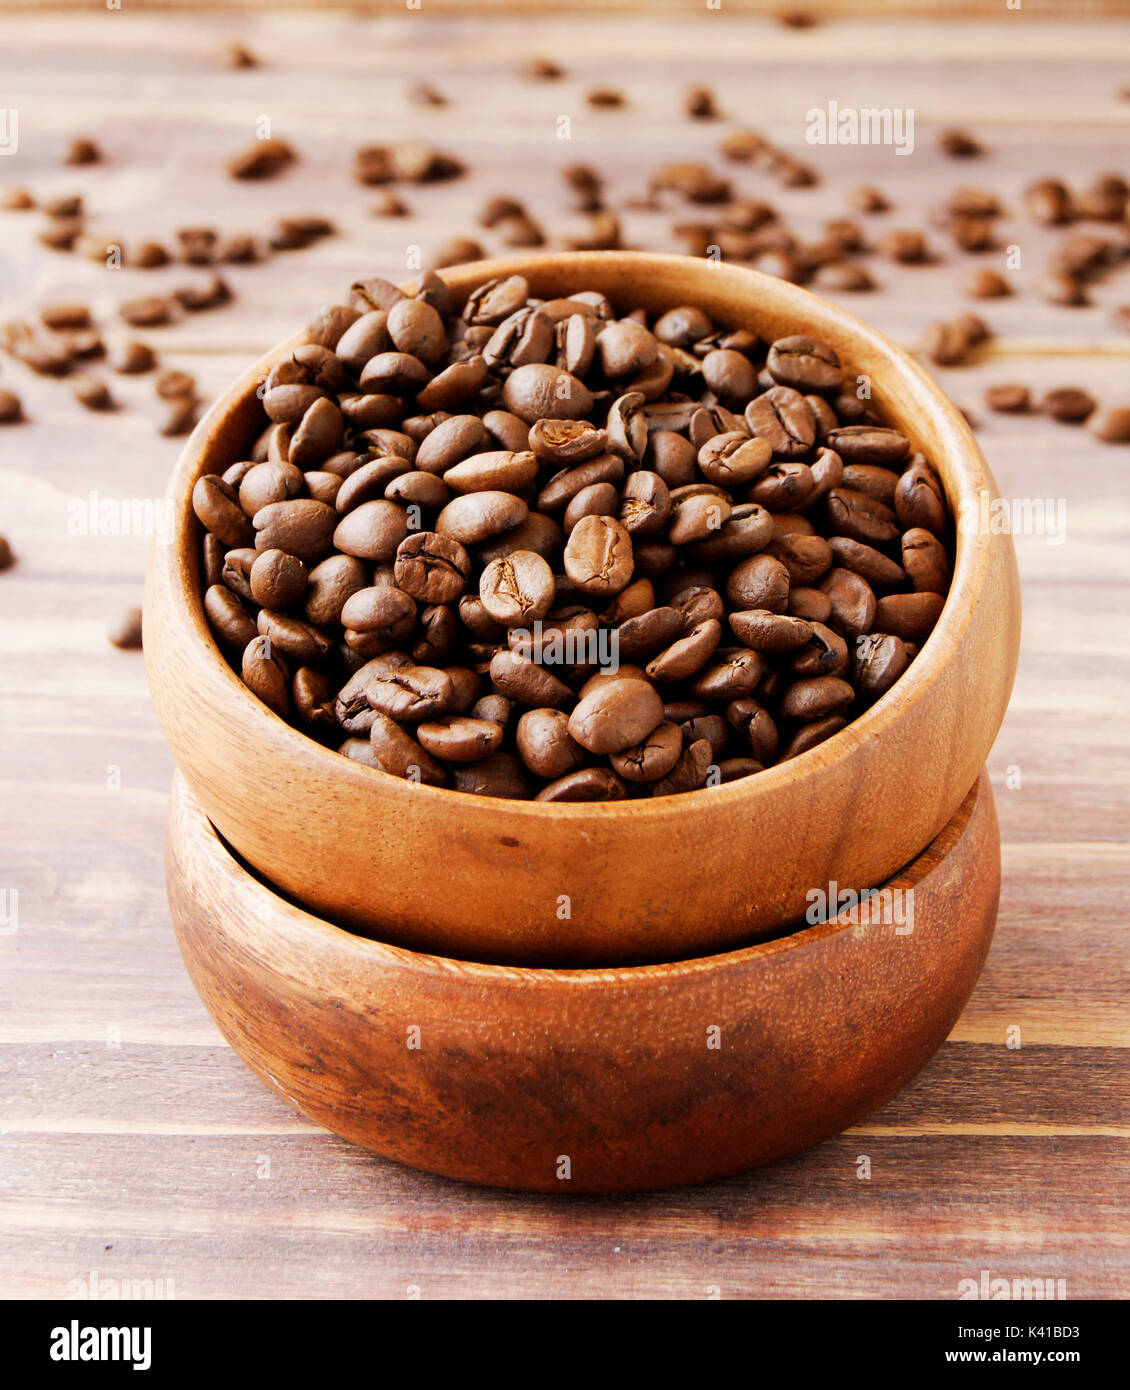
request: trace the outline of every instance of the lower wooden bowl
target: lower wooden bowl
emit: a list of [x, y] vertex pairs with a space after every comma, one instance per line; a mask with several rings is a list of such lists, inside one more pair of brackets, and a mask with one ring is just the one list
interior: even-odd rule
[[511, 1189], [593, 1193], [656, 1189], [718, 1179], [772, 1161], [835, 1134], [885, 1103], [920, 1070], [951, 1030], [973, 988], [992, 940], [1000, 883], [999, 834], [990, 784], [983, 774], [939, 836], [867, 906], [727, 954], [659, 965], [573, 970], [484, 965], [420, 954], [349, 933], [297, 907], [255, 877], [223, 844], [179, 774], [173, 787], [167, 843], [167, 880], [173, 921], [189, 974], [224, 1036], [253, 1071], [314, 1122], [387, 1157], [442, 1175]]

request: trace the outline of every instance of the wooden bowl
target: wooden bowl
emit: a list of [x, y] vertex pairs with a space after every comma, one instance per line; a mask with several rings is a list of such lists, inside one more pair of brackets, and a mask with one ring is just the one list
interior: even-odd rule
[[173, 921], [188, 971], [220, 1030], [252, 1070], [313, 1121], [370, 1150], [428, 1171], [490, 1185], [538, 1191], [621, 1192], [709, 1181], [774, 1160], [831, 1136], [880, 1106], [919, 1071], [950, 1031], [974, 986], [991, 941], [1000, 883], [999, 837], [989, 778], [982, 776], [938, 838], [888, 886], [912, 898], [891, 898], [881, 926], [836, 919], [734, 952], [669, 964], [584, 970], [517, 968], [442, 959], [356, 936], [289, 903], [247, 871], [223, 844], [179, 776], [174, 784], [167, 843], [167, 877]]
[[[297, 337], [252, 366], [213, 407], [191, 438], [170, 484], [175, 521], [171, 545], [155, 547], [146, 590], [146, 657], [157, 712], [176, 761], [212, 822], [241, 855], [282, 890], [343, 925], [416, 949], [475, 960], [574, 965], [687, 958], [744, 942], [804, 914], [807, 889], [833, 880], [861, 887], [881, 883], [917, 854], [953, 816], [987, 756], [1008, 703], [1018, 654], [1020, 592], [1010, 536], [959, 532], [952, 590], [937, 626], [908, 671], [874, 706], [840, 733], [797, 759], [742, 781], [666, 799], [593, 805], [507, 802], [409, 783], [346, 759], [287, 725], [246, 689], [220, 654], [204, 619], [199, 580], [200, 529], [190, 506], [194, 480], [244, 457], [264, 422], [255, 387]], [[958, 411], [911, 359], [839, 307], [775, 278], [694, 258], [614, 252], [534, 255], [480, 263], [443, 272], [460, 295], [489, 277], [522, 271], [540, 297], [593, 287], [624, 307], [643, 305], [652, 313], [683, 302], [701, 305], [718, 323], [753, 327], [767, 337], [808, 330], [833, 343], [850, 369], [870, 375], [875, 402], [939, 470], [954, 510], [997, 490], [979, 449]]]

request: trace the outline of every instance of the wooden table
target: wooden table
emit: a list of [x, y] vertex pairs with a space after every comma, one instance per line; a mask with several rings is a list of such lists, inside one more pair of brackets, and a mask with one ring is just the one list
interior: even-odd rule
[[[63, 1296], [89, 1278], [172, 1280], [178, 1297], [709, 1296], [955, 1297], [964, 1277], [1065, 1277], [1070, 1298], [1128, 1295], [1127, 904], [1130, 898], [1126, 620], [1130, 453], [1037, 417], [989, 417], [979, 399], [990, 382], [1089, 383], [1105, 401], [1130, 400], [1130, 343], [1111, 310], [1130, 296], [1115, 280], [1074, 312], [1045, 305], [1033, 291], [1052, 237], [1012, 218], [1003, 227], [1024, 250], [1016, 297], [981, 308], [998, 335], [978, 364], [939, 375], [974, 415], [1004, 495], [1066, 500], [1066, 542], [1017, 537], [1026, 596], [1023, 653], [1014, 700], [990, 763], [1004, 834], [1004, 887], [996, 942], [975, 997], [940, 1054], [912, 1086], [863, 1126], [773, 1169], [702, 1190], [620, 1200], [546, 1200], [469, 1189], [376, 1160], [312, 1128], [254, 1080], [222, 1041], [191, 989], [173, 943], [162, 885], [162, 830], [171, 764], [149, 707], [140, 655], [110, 648], [103, 624], [140, 594], [148, 537], [107, 534], [107, 521], [160, 494], [178, 448], [143, 417], [152, 382], [113, 383], [137, 409], [91, 417], [60, 386], [3, 362], [0, 380], [23, 395], [31, 423], [0, 431], [0, 525], [20, 559], [0, 580], [0, 890], [18, 893], [18, 930], [0, 935], [0, 1294]], [[844, 190], [862, 180], [886, 187], [897, 209], [873, 226], [926, 226], [927, 210], [962, 182], [994, 186], [1014, 211], [1024, 183], [1047, 172], [1082, 180], [1124, 159], [1130, 127], [1126, 33], [1108, 22], [1053, 22], [1012, 11], [992, 21], [839, 22], [802, 32], [721, 13], [685, 19], [458, 19], [142, 14], [129, 11], [0, 18], [5, 75], [0, 101], [21, 111], [21, 145], [0, 176], [46, 194], [82, 190], [100, 231], [165, 234], [185, 223], [262, 231], [278, 213], [330, 210], [341, 232], [314, 250], [231, 271], [235, 305], [144, 335], [211, 392], [359, 273], [403, 277], [408, 249], [474, 230], [474, 214], [487, 193], [520, 191], [549, 225], [565, 208], [555, 169], [569, 160], [591, 160], [624, 192], [641, 192], [658, 158], [712, 156], [721, 127], [688, 122], [678, 109], [685, 84], [709, 80], [732, 120], [754, 125], [818, 166], [821, 188], [785, 191], [735, 166], [740, 189], [772, 197], [806, 232], [845, 210]], [[113, 272], [39, 247], [34, 214], [0, 214], [0, 278], [12, 315], [51, 298], [81, 295], [108, 318], [121, 298], [197, 278], [190, 270]], [[355, 146], [409, 134], [460, 154], [473, 170], [465, 180], [405, 192], [410, 221], [375, 220], [347, 168]], [[956, 252], [926, 269], [875, 264], [882, 288], [850, 305], [911, 349], [931, 319], [968, 307], [954, 289]], [[804, 112], [828, 102], [915, 107], [919, 148], [901, 159], [888, 147], [805, 148]], [[235, 185], [219, 169], [265, 114], [302, 155], [293, 171], [265, 185]], [[960, 164], [938, 154], [937, 127], [960, 120], [985, 139], [985, 157]], [[530, 52], [556, 55], [571, 71], [562, 84], [517, 85], [510, 72]], [[629, 243], [670, 250], [669, 216], [624, 213]], [[100, 141], [107, 162], [86, 170], [61, 167], [64, 140], [81, 130]], [[221, 71], [210, 54], [238, 37], [265, 59], [258, 71]], [[428, 77], [452, 99], [436, 110], [406, 104], [407, 78]], [[580, 96], [598, 83], [624, 87], [627, 111], [591, 112]], [[572, 115], [573, 141], [556, 142], [557, 115]]]

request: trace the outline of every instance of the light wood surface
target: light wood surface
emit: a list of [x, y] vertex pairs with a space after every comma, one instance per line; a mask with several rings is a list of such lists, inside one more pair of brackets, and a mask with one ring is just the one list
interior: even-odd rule
[[[936, 376], [981, 422], [980, 440], [1005, 495], [1067, 500], [1066, 543], [1017, 537], [1026, 608], [1020, 668], [1010, 712], [989, 762], [1004, 836], [1001, 920], [982, 981], [944, 1048], [916, 1082], [858, 1130], [755, 1176], [692, 1192], [626, 1200], [511, 1198], [416, 1175], [316, 1132], [255, 1081], [216, 1033], [182, 969], [165, 902], [160, 850], [171, 765], [149, 706], [140, 656], [110, 649], [102, 625], [122, 605], [139, 601], [148, 538], [67, 533], [69, 500], [158, 497], [178, 450], [135, 413], [90, 418], [57, 386], [0, 363], [0, 381], [23, 395], [32, 423], [0, 433], [0, 525], [21, 561], [0, 579], [0, 886], [20, 891], [19, 931], [0, 937], [0, 1211], [5, 1247], [0, 1293], [61, 1296], [75, 1277], [171, 1278], [186, 1296], [608, 1296], [956, 1296], [958, 1281], [980, 1272], [1066, 1277], [1069, 1297], [1127, 1296], [1126, 903], [1130, 897], [1125, 600], [1130, 573], [1126, 452], [1035, 417], [990, 417], [979, 399], [992, 382], [1087, 383], [1108, 403], [1130, 396], [1130, 346], [1111, 309], [1130, 300], [1125, 278], [1100, 285], [1091, 309], [1055, 310], [1033, 292], [1053, 237], [1011, 218], [1005, 234], [1023, 239], [1021, 293], [980, 309], [999, 335], [978, 363]], [[229, 20], [124, 13], [3, 18], [7, 102], [23, 112], [21, 152], [0, 173], [43, 194], [84, 190], [105, 230], [216, 221], [227, 230], [261, 229], [273, 214], [331, 207], [343, 233], [310, 252], [233, 272], [234, 306], [147, 336], [212, 394], [360, 270], [401, 274], [406, 247], [469, 231], [484, 196], [521, 187], [547, 223], [565, 210], [554, 169], [588, 158], [622, 186], [641, 192], [652, 162], [712, 150], [716, 132], [677, 115], [684, 83], [712, 80], [727, 110], [813, 161], [825, 176], [819, 190], [787, 190], [738, 168], [739, 189], [775, 199], [806, 232], [843, 210], [845, 189], [864, 180], [886, 187], [898, 207], [875, 226], [925, 226], [925, 211], [961, 183], [991, 184], [1012, 208], [1030, 178], [1058, 172], [1081, 181], [1125, 159], [1130, 105], [1117, 99], [1129, 66], [1124, 25], [1039, 22], [1021, 15], [986, 23], [837, 24], [802, 33], [715, 16], [721, 27], [549, 22], [431, 27], [269, 15]], [[79, 292], [109, 311], [120, 297], [194, 277], [183, 271], [107, 274], [37, 247], [31, 221], [0, 217], [6, 313]], [[346, 167], [353, 146], [410, 129], [469, 159], [467, 180], [403, 193], [418, 216], [404, 225], [373, 220]], [[948, 250], [946, 263], [920, 269], [875, 263], [881, 291], [843, 302], [906, 347], [919, 345], [927, 322], [967, 306], [953, 289], [955, 267], [975, 263]], [[802, 145], [804, 111], [829, 99], [916, 107], [920, 149], [905, 161], [880, 148], [812, 150]], [[232, 185], [218, 170], [266, 110], [303, 158], [290, 174], [256, 189]], [[537, 119], [518, 117], [502, 78], [528, 52], [571, 53], [568, 83], [529, 92]], [[945, 161], [933, 145], [938, 126], [968, 122], [988, 146], [981, 161]], [[250, 73], [217, 72], [209, 56], [224, 38], [242, 38], [275, 64]], [[403, 61], [426, 73], [453, 97], [443, 111], [405, 106]], [[107, 165], [72, 171], [59, 165], [64, 140], [81, 128], [106, 145]], [[622, 220], [632, 245], [671, 250], [667, 218], [628, 212]], [[578, 100], [589, 85], [621, 81], [632, 99], [626, 112], [589, 113]], [[559, 112], [574, 112], [574, 140], [563, 154], [545, 131]], [[626, 76], [614, 53], [626, 34], [637, 58]], [[141, 404], [152, 390], [144, 378], [118, 389]]]

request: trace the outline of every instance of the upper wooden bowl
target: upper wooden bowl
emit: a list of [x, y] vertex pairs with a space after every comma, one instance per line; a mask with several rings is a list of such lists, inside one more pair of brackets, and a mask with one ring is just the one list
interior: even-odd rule
[[285, 901], [236, 862], [178, 776], [171, 803], [166, 859], [170, 906], [182, 954], [200, 995], [232, 1047], [265, 1082], [317, 1123], [385, 1156], [443, 1175], [504, 1187], [555, 1192], [621, 1192], [709, 1181], [771, 1161], [832, 1135], [877, 1108], [915, 1075], [946, 1037], [972, 990], [991, 942], [1000, 882], [999, 838], [989, 779], [982, 777], [937, 839], [889, 885], [891, 895], [871, 923], [846, 916], [734, 952], [673, 964], [581, 970], [511, 968], [425, 956], [351, 934]]
[[[190, 505], [195, 480], [243, 458], [265, 422], [255, 389], [274, 363], [301, 340], [296, 336], [254, 365], [218, 400], [194, 432], [170, 482], [175, 524], [170, 544], [154, 548], [145, 594], [145, 648], [154, 703], [176, 761], [214, 826], [254, 867], [301, 902], [345, 925], [409, 947], [475, 960], [564, 964], [676, 959], [722, 949], [802, 916], [808, 889], [834, 881], [861, 887], [882, 882], [919, 852], [948, 822], [977, 776], [1002, 721], [1013, 681], [1019, 640], [1019, 586], [1011, 537], [959, 531], [952, 589], [936, 628], [905, 675], [872, 708], [831, 739], [792, 761], [741, 781], [670, 798], [615, 804], [544, 804], [502, 801], [402, 781], [329, 751], [285, 723], [246, 689], [221, 656], [204, 619], [199, 576], [200, 528]], [[687, 257], [611, 252], [520, 256], [454, 268], [443, 275], [461, 295], [488, 278], [521, 271], [537, 296], [550, 297], [586, 288], [604, 291], [618, 306], [658, 312], [682, 303], [696, 303], [721, 325], [748, 326], [767, 337], [808, 331], [832, 343], [849, 369], [870, 376], [874, 402], [940, 472], [954, 513], [997, 491], [979, 448], [957, 410], [912, 359], [842, 309], [774, 277]]]

